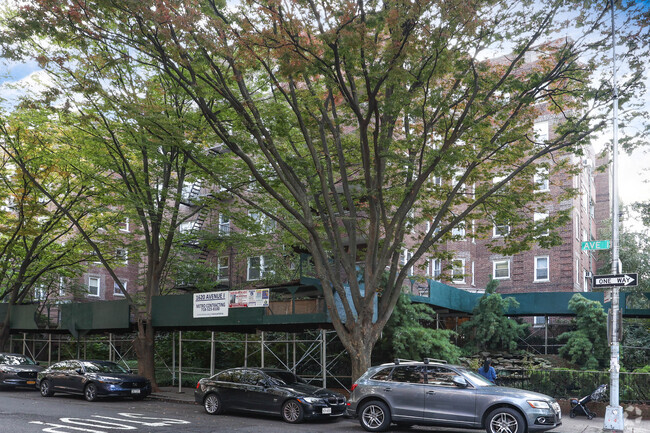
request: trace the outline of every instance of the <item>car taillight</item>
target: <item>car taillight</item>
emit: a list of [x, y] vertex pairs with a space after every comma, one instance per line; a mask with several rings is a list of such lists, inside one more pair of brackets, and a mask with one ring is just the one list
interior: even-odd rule
[[354, 383], [351, 387], [350, 391], [352, 392], [357, 387], [357, 383]]
[[199, 389], [200, 387], [200, 381], [198, 382], [197, 383], [196, 389]]

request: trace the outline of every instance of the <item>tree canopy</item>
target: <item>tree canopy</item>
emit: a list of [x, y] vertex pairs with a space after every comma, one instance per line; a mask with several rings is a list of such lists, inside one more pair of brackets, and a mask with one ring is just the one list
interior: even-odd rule
[[[76, 67], [90, 59], [105, 65], [126, 61], [155, 69], [166, 76], [202, 116], [218, 144], [229, 150], [230, 171], [218, 172], [193, 149], [185, 153], [230, 193], [264, 213], [312, 255], [334, 326], [352, 358], [354, 379], [370, 364], [370, 353], [399, 298], [409, 268], [426, 256], [448, 256], [445, 247], [454, 227], [475, 223], [474, 237], [489, 232], [495, 222], [506, 222], [513, 228], [504, 243], [493, 248], [509, 255], [537, 243], [547, 247], [559, 243], [558, 235], [539, 236], [567, 219], [563, 209], [538, 224], [530, 224], [534, 212], [543, 212], [545, 202], [563, 199], [535, 191], [534, 175], [540, 170], [571, 170], [570, 154], [579, 154], [593, 133], [605, 125], [613, 92], [603, 69], [607, 17], [601, 6], [587, 1], [412, 1], [397, 0], [317, 3], [310, 0], [225, 2], [184, 0], [110, 0], [74, 1], [43, 0], [22, 7], [8, 21], [4, 42], [8, 55], [28, 54], [46, 37], [37, 59], [49, 69]], [[646, 44], [635, 24], [622, 30], [630, 73], [619, 85], [623, 103], [634, 99], [642, 76], [638, 53]], [[538, 118], [552, 119], [550, 135], [535, 134], [533, 126]], [[409, 261], [400, 265], [400, 254], [408, 238], [417, 244]], [[643, 18], [642, 13], [630, 5], [629, 20]], [[558, 38], [572, 25], [573, 38]], [[380, 284], [386, 268], [389, 282]], [[31, 41], [28, 48], [16, 41]]]

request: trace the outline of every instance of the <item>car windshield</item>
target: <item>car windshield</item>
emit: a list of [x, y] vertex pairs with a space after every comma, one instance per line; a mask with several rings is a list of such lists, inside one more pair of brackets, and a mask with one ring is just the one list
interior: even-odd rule
[[0, 364], [11, 365], [36, 365], [35, 361], [27, 357], [18, 355], [0, 355]]
[[495, 384], [491, 382], [487, 379], [479, 374], [472, 371], [463, 369], [462, 373], [467, 376], [473, 381], [471, 382], [475, 384], [478, 386], [496, 386]]
[[267, 370], [266, 374], [271, 378], [272, 382], [276, 385], [290, 385], [296, 383], [306, 383], [305, 380], [297, 376], [290, 372], [278, 371], [268, 372]]
[[83, 362], [82, 364], [86, 371], [86, 372], [97, 373], [129, 373], [126, 369], [119, 365], [115, 363], [111, 362]]

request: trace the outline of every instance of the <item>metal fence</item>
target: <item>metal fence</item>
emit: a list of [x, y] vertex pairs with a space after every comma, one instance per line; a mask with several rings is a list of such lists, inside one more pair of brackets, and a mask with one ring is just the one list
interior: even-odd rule
[[[501, 385], [541, 392], [559, 399], [582, 397], [591, 394], [600, 384], [609, 384], [609, 371], [591, 371], [556, 369], [548, 370], [512, 369], [512, 370], [499, 370], [499, 380]], [[620, 401], [624, 403], [650, 403], [650, 373], [638, 373], [620, 372]], [[608, 393], [605, 400], [609, 400]]]

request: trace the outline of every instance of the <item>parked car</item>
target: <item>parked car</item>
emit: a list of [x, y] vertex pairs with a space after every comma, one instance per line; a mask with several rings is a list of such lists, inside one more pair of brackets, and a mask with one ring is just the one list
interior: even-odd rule
[[283, 420], [289, 423], [298, 423], [306, 419], [339, 417], [345, 414], [346, 400], [343, 395], [326, 389], [308, 384], [305, 380], [289, 371], [279, 369], [261, 368], [233, 368], [218, 373], [211, 377], [199, 380], [195, 392], [195, 401], [203, 405], [207, 413], [214, 415], [227, 410], [251, 412], [281, 416]]
[[118, 396], [123, 397], [131, 397], [137, 400], [143, 399], [152, 392], [150, 381], [143, 377], [134, 374], [129, 370], [113, 362], [89, 360], [69, 360], [56, 363], [39, 373], [37, 384], [43, 397], [52, 397], [57, 392], [72, 394], [82, 394], [89, 401], [93, 401], [100, 397]]
[[20, 387], [30, 387], [34, 388], [36, 385], [37, 373], [44, 368], [29, 357], [21, 354], [11, 353], [0, 353], [0, 386], [7, 388]]
[[358, 417], [362, 428], [371, 432], [387, 430], [392, 423], [399, 425], [428, 425], [480, 429], [484, 429], [489, 433], [517, 433], [546, 431], [561, 425], [560, 407], [554, 398], [536, 392], [497, 386], [478, 374], [463, 367], [425, 360], [421, 362], [398, 362], [372, 367], [353, 384], [346, 414], [352, 417]]

